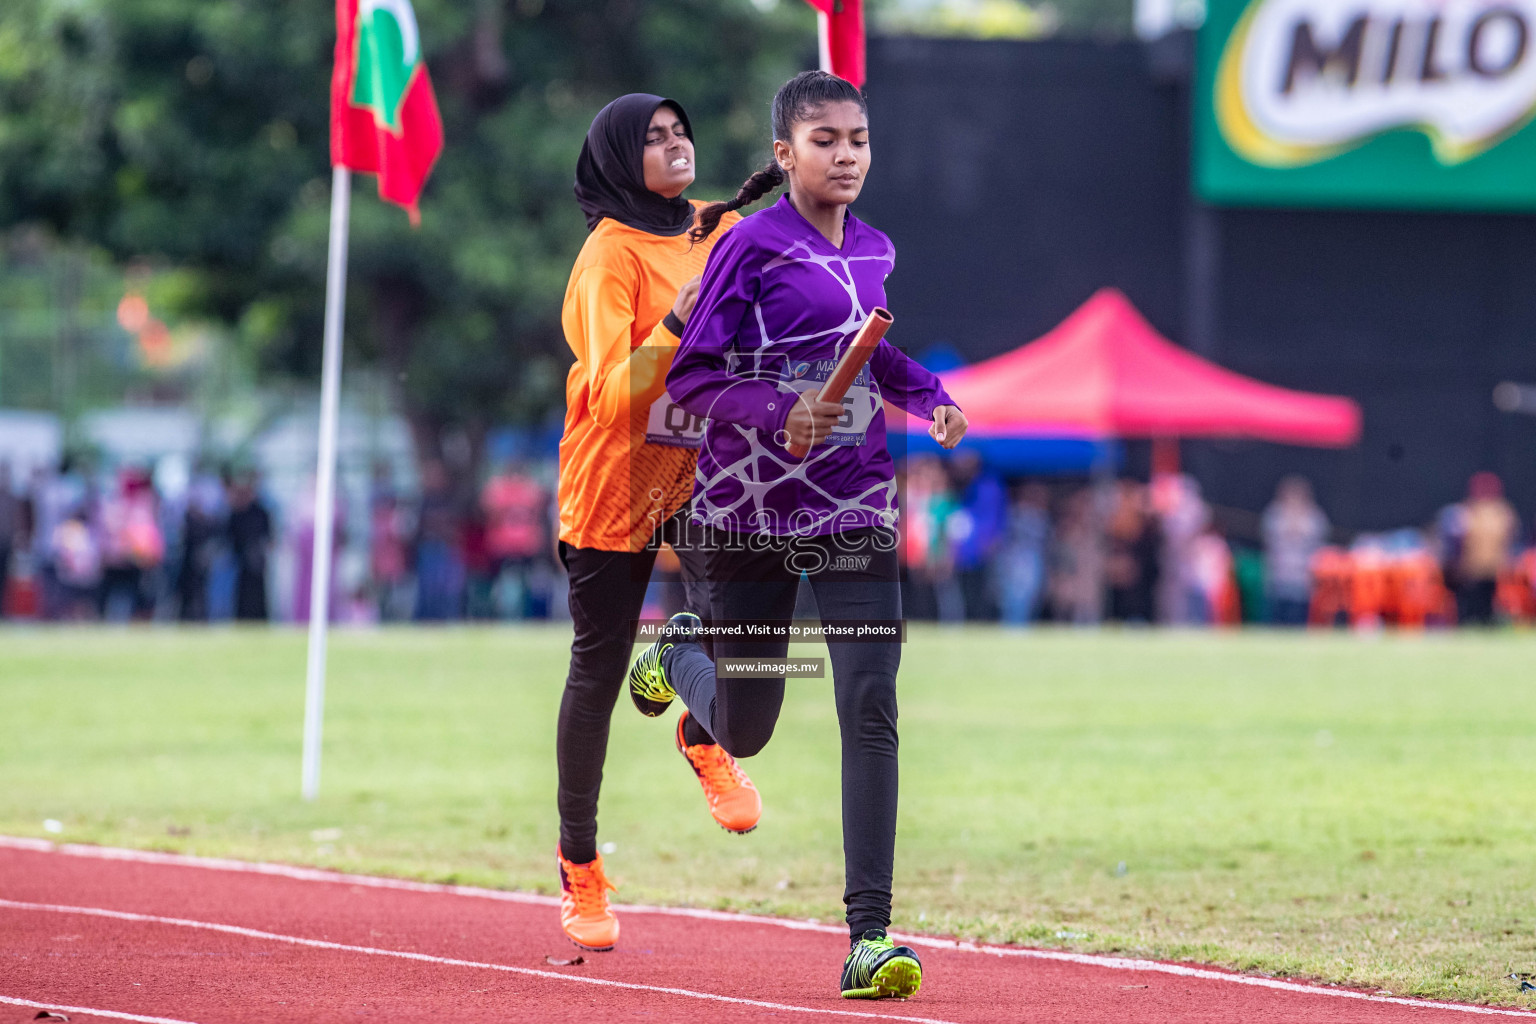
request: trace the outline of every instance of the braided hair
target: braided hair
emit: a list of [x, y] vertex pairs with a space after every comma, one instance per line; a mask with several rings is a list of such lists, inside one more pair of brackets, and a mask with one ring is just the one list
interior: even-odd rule
[[[861, 92], [849, 82], [826, 71], [804, 71], [784, 84], [775, 95], [772, 105], [772, 128], [774, 141], [790, 142], [795, 126], [813, 116], [830, 102], [853, 102], [867, 115], [867, 105]], [[786, 172], [771, 158], [766, 166], [749, 177], [732, 200], [707, 205], [700, 211], [697, 224], [689, 233], [694, 244], [703, 241], [715, 230], [724, 214], [752, 204], [786, 182]]]

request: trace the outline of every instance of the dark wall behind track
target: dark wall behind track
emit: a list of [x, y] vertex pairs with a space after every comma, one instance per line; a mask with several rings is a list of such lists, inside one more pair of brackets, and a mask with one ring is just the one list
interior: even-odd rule
[[913, 353], [944, 341], [976, 361], [1043, 335], [1102, 285], [1119, 286], [1167, 336], [1238, 371], [1284, 386], [1351, 395], [1365, 408], [1365, 438], [1354, 450], [1326, 451], [1248, 442], [1185, 442], [1185, 463], [1216, 503], [1258, 511], [1287, 471], [1310, 475], [1335, 524], [1352, 531], [1426, 523], [1440, 506], [1463, 495], [1468, 475], [1484, 467], [1501, 473], [1528, 528], [1536, 508], [1536, 418], [1501, 414], [1491, 403], [1492, 388], [1503, 379], [1536, 382], [1536, 216], [1205, 208], [1196, 205], [1189, 191], [1189, 39], [1157, 44], [1058, 41], [1028, 43], [879, 38], [870, 41], [868, 85], [876, 162], [857, 212], [894, 236], [899, 259], [888, 289], [899, 326], [892, 339]]

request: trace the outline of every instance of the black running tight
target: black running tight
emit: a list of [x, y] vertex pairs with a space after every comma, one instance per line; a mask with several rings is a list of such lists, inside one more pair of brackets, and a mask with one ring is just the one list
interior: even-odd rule
[[[828, 643], [841, 736], [842, 810], [846, 881], [844, 900], [851, 934], [889, 926], [898, 792], [896, 676], [901, 655], [898, 641]], [[706, 559], [713, 622], [721, 624], [745, 620], [791, 621], [802, 570], [806, 571], [823, 623], [897, 622], [901, 616], [897, 558], [891, 533], [870, 529], [817, 538], [785, 539], [714, 533]], [[664, 655], [669, 678], [684, 703], [728, 752], [740, 758], [759, 753], [772, 736], [785, 694], [784, 678], [718, 678], [712, 660], [697, 644], [676, 645]], [[787, 655], [788, 642], [717, 638], [712, 652], [716, 658], [780, 659]]]
[[[584, 864], [596, 858], [597, 809], [612, 713], [626, 677], [638, 620], [660, 541], [671, 543], [681, 559], [688, 609], [707, 617], [709, 602], [702, 545], [684, 536], [700, 528], [688, 525], [686, 509], [664, 522], [646, 551], [612, 552], [561, 545], [560, 552], [569, 574], [569, 604], [574, 629], [569, 672], [561, 701], [557, 729], [558, 796], [561, 853], [570, 861]], [[696, 742], [709, 742], [707, 735]]]

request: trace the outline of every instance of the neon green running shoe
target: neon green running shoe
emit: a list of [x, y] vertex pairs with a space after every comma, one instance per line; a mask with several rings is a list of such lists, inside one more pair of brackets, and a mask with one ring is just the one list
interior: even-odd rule
[[922, 968], [916, 952], [908, 946], [896, 946], [882, 929], [870, 929], [854, 944], [844, 964], [840, 985], [842, 998], [909, 998], [917, 994], [921, 984]]
[[641, 652], [629, 671], [628, 688], [633, 702], [638, 710], [648, 717], [657, 717], [667, 710], [676, 695], [668, 679], [661, 656], [676, 643], [693, 642], [702, 626], [702, 620], [692, 612], [681, 612], [669, 618], [656, 641]]

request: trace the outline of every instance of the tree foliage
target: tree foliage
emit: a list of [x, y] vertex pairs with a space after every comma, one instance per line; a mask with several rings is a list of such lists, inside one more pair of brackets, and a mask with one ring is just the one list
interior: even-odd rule
[[[729, 194], [767, 151], [767, 101], [780, 81], [813, 59], [813, 15], [803, 4], [716, 0], [562, 0], [415, 0], [423, 44], [445, 120], [447, 146], [424, 196], [419, 231], [359, 179], [352, 209], [348, 358], [386, 367], [426, 454], [438, 449], [445, 430], [462, 428], [474, 442], [494, 423], [527, 421], [558, 403], [568, 356], [558, 327], [566, 274], [586, 232], [570, 191], [576, 154], [591, 116], [619, 92], [651, 90], [685, 103], [698, 135], [701, 197]], [[42, 224], [60, 236], [102, 247], [122, 262], [145, 259], [182, 268], [189, 283], [163, 315], [211, 318], [229, 325], [245, 352], [267, 373], [313, 376], [318, 367], [330, 191], [327, 106], [335, 10], [326, 0], [7, 0], [0, 14], [0, 229]]]

